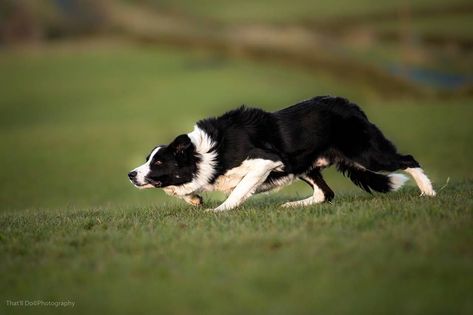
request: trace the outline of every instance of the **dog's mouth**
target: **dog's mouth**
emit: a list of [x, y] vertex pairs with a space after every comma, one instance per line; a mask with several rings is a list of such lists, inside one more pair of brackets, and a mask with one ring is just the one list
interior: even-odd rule
[[146, 178], [147, 183], [148, 181], [147, 185], [152, 185], [153, 187], [158, 188], [162, 187], [162, 182], [160, 181], [154, 180], [150, 178]]
[[139, 189], [154, 188], [158, 188], [162, 186], [162, 183], [158, 181], [155, 181], [147, 179], [146, 182], [142, 183], [137, 182], [135, 179], [131, 179], [130, 181], [135, 187]]

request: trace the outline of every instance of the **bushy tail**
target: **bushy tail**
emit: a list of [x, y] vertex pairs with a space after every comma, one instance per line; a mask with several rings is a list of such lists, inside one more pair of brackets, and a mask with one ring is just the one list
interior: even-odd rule
[[338, 163], [336, 168], [353, 182], [353, 183], [369, 193], [375, 191], [385, 193], [398, 190], [408, 179], [407, 177], [401, 174], [392, 173], [387, 175], [373, 172], [369, 170], [358, 167], [357, 166], [345, 163]]

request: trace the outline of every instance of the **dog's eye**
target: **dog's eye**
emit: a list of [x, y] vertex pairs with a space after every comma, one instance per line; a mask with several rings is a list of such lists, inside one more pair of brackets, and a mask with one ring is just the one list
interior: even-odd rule
[[158, 160], [154, 162], [154, 165], [161, 165], [162, 163], [162, 161]]

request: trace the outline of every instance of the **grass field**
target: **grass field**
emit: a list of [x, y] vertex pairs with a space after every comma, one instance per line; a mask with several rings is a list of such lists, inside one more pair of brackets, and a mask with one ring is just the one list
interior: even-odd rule
[[[218, 215], [205, 213], [172, 203], [161, 204], [151, 207], [142, 206], [59, 210], [29, 210], [1, 215], [1, 293], [4, 299], [34, 299], [75, 301], [77, 313], [194, 314], [410, 314], [470, 314], [473, 309], [471, 296], [472, 288], [472, 182], [450, 185], [434, 200], [417, 198], [417, 191], [409, 190], [389, 196], [377, 197], [346, 195], [332, 204], [316, 206], [305, 209], [283, 210], [274, 206], [275, 199], [271, 198], [251, 202], [240, 210]], [[3, 313], [13, 311], [2, 304]], [[34, 310], [50, 313], [51, 308]]]
[[[441, 101], [425, 100], [382, 101], [362, 87], [342, 85], [323, 74], [315, 76], [285, 67], [196, 53], [186, 53], [168, 48], [135, 48], [120, 44], [112, 44], [90, 52], [88, 47], [62, 47], [25, 53], [0, 53], [0, 141], [2, 145], [0, 181], [0, 298], [0, 313], [71, 311], [71, 309], [6, 307], [5, 300], [70, 300], [76, 303], [72, 311], [83, 314], [103, 313], [243, 314], [358, 314], [471, 314], [473, 310], [473, 222], [472, 217], [473, 159], [473, 110], [470, 99]], [[219, 113], [243, 103], [275, 109], [318, 94], [344, 95], [361, 104], [371, 118], [402, 151], [414, 154], [435, 182], [437, 189], [450, 181], [435, 199], [420, 198], [412, 185], [397, 193], [371, 196], [360, 191], [337, 173], [328, 172], [327, 180], [337, 192], [335, 203], [291, 210], [278, 208], [285, 200], [301, 197], [309, 192], [303, 185], [295, 185], [277, 194], [258, 196], [239, 210], [218, 215], [192, 209], [158, 191], [137, 191], [126, 180], [126, 173], [144, 159], [146, 152], [157, 143], [167, 143], [174, 135], [190, 131], [194, 120]], [[209, 206], [216, 206], [223, 196], [208, 194]]]

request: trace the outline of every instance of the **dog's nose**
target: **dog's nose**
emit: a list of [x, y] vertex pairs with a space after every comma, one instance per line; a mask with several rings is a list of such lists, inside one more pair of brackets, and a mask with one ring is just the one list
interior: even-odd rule
[[137, 172], [135, 171], [131, 171], [133, 172], [128, 173], [128, 177], [131, 179], [135, 178], [137, 174]]

